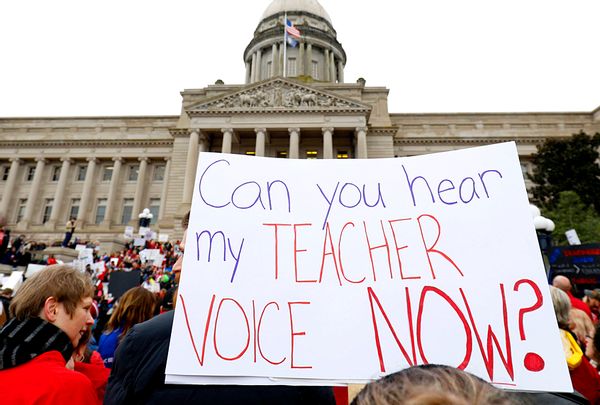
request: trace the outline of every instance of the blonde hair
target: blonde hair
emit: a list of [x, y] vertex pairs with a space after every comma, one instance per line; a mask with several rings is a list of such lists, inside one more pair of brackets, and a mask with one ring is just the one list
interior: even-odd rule
[[125, 336], [131, 327], [138, 323], [144, 322], [153, 316], [156, 302], [154, 294], [142, 287], [134, 287], [123, 294], [119, 299], [117, 305], [112, 314], [106, 326], [106, 332], [111, 332], [122, 327], [120, 337]]
[[522, 403], [509, 393], [496, 388], [485, 381], [467, 372], [451, 367], [440, 365], [426, 365], [422, 366], [415, 366], [387, 376], [365, 386], [353, 401], [351, 405], [468, 405], [472, 404], [501, 405]]
[[571, 302], [567, 294], [562, 290], [558, 288], [553, 286], [549, 286], [552, 301], [557, 320], [559, 327], [569, 330]]
[[29, 318], [39, 317], [47, 299], [50, 297], [54, 297], [58, 303], [62, 303], [66, 311], [72, 317], [78, 305], [84, 298], [93, 297], [94, 289], [91, 279], [88, 275], [79, 271], [68, 265], [52, 265], [41, 271], [25, 281], [25, 283], [20, 287], [11, 303], [10, 308], [11, 315], [19, 320], [23, 320]]

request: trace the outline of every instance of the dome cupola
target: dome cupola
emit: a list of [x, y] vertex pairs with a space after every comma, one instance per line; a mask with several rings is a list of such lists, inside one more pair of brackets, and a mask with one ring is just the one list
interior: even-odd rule
[[[246, 67], [246, 83], [248, 84], [279, 76], [292, 77], [308, 82], [318, 81], [323, 82], [343, 82], [343, 73], [346, 60], [346, 54], [338, 40], [329, 15], [317, 0], [273, 0], [264, 13], [254, 33], [254, 37], [244, 51], [244, 60]], [[286, 17], [300, 33], [300, 38], [290, 37], [284, 46], [284, 29]]]

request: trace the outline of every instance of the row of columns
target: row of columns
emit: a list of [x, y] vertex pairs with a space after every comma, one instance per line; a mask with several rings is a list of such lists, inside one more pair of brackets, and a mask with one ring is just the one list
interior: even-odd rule
[[[196, 129], [191, 131], [188, 148], [186, 172], [186, 181], [184, 182], [183, 201], [184, 204], [191, 204], [196, 170], [198, 162], [198, 154], [207, 150], [208, 141], [206, 136]], [[367, 159], [367, 127], [357, 127], [355, 130], [356, 142], [356, 157], [360, 159]], [[326, 127], [322, 128], [323, 140], [323, 159], [331, 159], [334, 157], [333, 148], [333, 141], [334, 127]], [[290, 137], [288, 158], [293, 159], [299, 159], [300, 136], [301, 132], [300, 128], [289, 128], [288, 130]], [[255, 156], [265, 156], [266, 149], [266, 145], [269, 141], [269, 136], [266, 128], [256, 128]], [[221, 153], [231, 153], [233, 141], [235, 137], [235, 131], [231, 128], [224, 128], [220, 131], [223, 133], [223, 137]]]
[[[17, 228], [27, 228], [32, 220], [42, 183], [42, 178], [47, 160], [43, 158], [35, 158], [36, 166], [23, 216]], [[46, 225], [48, 229], [54, 228], [59, 220], [59, 215], [64, 201], [69, 172], [73, 160], [69, 158], [60, 158], [62, 164], [58, 181], [53, 198], [53, 203], [50, 217]], [[94, 180], [98, 159], [93, 157], [87, 159], [86, 175], [81, 196], [76, 226], [80, 227], [88, 222], [87, 213], [90, 204], [93, 200], [93, 192]], [[111, 177], [103, 226], [110, 226], [116, 205], [116, 197], [118, 190], [121, 170], [124, 159], [116, 156], [113, 160], [113, 171]], [[11, 165], [3, 194], [0, 203], [0, 216], [7, 216], [11, 198], [14, 194], [17, 176], [22, 159], [18, 158], [10, 159]], [[137, 158], [140, 163], [134, 198], [133, 213], [141, 212], [144, 187], [149, 159], [145, 157]], [[168, 178], [170, 170], [170, 158], [164, 158], [166, 163], [161, 194], [161, 203], [159, 215], [159, 220], [164, 217], [164, 207], [167, 195]]]
[[[264, 75], [262, 70], [263, 58], [263, 52], [260, 48], [252, 54], [246, 65], [247, 72], [246, 77], [246, 83], [253, 83], [262, 80], [263, 78], [279, 76], [287, 76], [287, 72], [283, 73], [283, 66], [284, 48], [282, 43], [274, 43], [271, 48], [270, 63], [271, 61], [271, 71]], [[324, 49], [324, 65], [322, 68], [324, 76], [317, 79], [326, 81], [343, 83], [344, 79], [343, 71], [344, 67], [343, 62], [335, 57], [334, 50]], [[300, 42], [298, 45], [298, 53], [296, 70], [296, 76], [313, 76], [312, 68], [313, 56], [313, 45], [310, 43]], [[287, 55], [289, 58], [289, 51]]]

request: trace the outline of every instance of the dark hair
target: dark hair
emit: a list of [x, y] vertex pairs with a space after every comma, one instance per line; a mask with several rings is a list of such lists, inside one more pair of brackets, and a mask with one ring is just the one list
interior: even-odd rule
[[189, 224], [190, 215], [191, 211], [189, 211], [183, 216], [182, 221], [182, 225], [183, 229], [187, 229]]

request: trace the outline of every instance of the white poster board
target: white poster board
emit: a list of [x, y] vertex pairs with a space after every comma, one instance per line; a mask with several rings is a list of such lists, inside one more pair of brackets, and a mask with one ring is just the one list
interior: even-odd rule
[[132, 226], [126, 226], [124, 230], [124, 238], [129, 239], [133, 239], [134, 237], [133, 232], [134, 234], [134, 227]]
[[525, 390], [572, 391], [515, 145], [508, 143], [410, 158], [350, 160], [300, 160], [274, 159], [202, 152], [198, 165], [181, 280], [166, 370], [168, 382], [239, 384], [269, 383], [319, 385], [336, 381], [350, 383], [366, 382], [415, 364], [437, 363], [460, 367], [502, 387]]
[[13, 297], [23, 283], [23, 271], [13, 271], [10, 275], [4, 277], [2, 283], [2, 289], [7, 289], [9, 288], [13, 290]]
[[25, 272], [25, 277], [28, 278], [39, 272], [43, 270], [48, 266], [44, 265], [31, 263], [30, 264], [29, 263]]
[[160, 233], [158, 235], [158, 241], [162, 243], [168, 242], [169, 235], [168, 234]]

